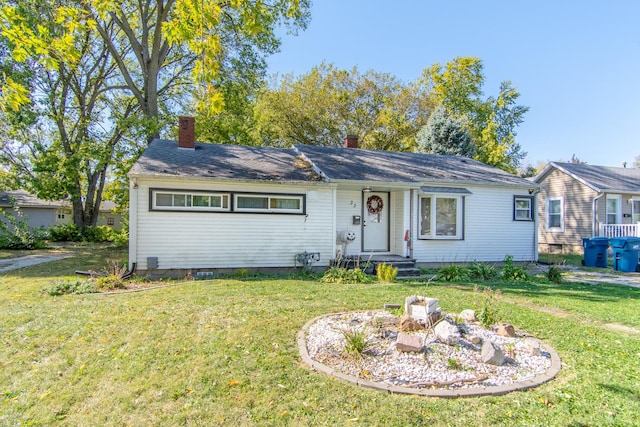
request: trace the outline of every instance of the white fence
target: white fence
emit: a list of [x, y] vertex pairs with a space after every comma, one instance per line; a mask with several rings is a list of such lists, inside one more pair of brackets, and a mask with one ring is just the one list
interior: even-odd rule
[[640, 237], [640, 223], [632, 224], [609, 224], [599, 223], [599, 230], [598, 237], [604, 237], [611, 238], [618, 237], [631, 236]]

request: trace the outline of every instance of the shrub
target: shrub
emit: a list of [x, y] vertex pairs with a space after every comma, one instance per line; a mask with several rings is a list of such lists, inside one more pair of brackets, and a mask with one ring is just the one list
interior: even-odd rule
[[376, 273], [377, 277], [380, 281], [388, 283], [389, 282], [394, 282], [396, 278], [398, 272], [398, 268], [391, 265], [387, 265], [386, 263], [382, 263], [377, 266]]
[[47, 232], [42, 228], [34, 229], [29, 228], [26, 218], [18, 208], [14, 208], [17, 214], [13, 215], [0, 208], [0, 212], [7, 222], [0, 220], [0, 249], [25, 250], [41, 249], [46, 248], [46, 240], [48, 236]]
[[476, 317], [481, 324], [486, 328], [488, 328], [499, 321], [499, 312], [497, 304], [497, 299], [501, 293], [500, 290], [493, 290], [490, 288], [484, 288], [481, 292], [477, 285], [474, 288], [474, 301], [473, 305], [476, 313]]
[[93, 283], [86, 281], [79, 281], [81, 280], [71, 281], [57, 280], [44, 287], [42, 291], [51, 296], [59, 296], [67, 294], [78, 294], [97, 293], [98, 291]]
[[473, 262], [469, 268], [470, 274], [473, 279], [482, 280], [489, 280], [497, 276], [497, 272], [494, 266], [478, 262]]
[[348, 269], [341, 267], [332, 267], [326, 271], [320, 280], [323, 283], [334, 283], [338, 284], [349, 283], [373, 283], [373, 278], [362, 271], [360, 268]]
[[547, 275], [548, 280], [556, 284], [561, 284], [563, 281], [561, 271], [558, 267], [554, 266], [550, 266]]
[[96, 285], [99, 290], [104, 291], [127, 288], [126, 287], [124, 276], [127, 271], [127, 267], [121, 266], [116, 260], [110, 260], [103, 271], [104, 275], [97, 278], [96, 281]]
[[505, 258], [502, 274], [502, 280], [511, 280], [515, 281], [528, 280], [529, 278], [525, 270], [521, 267], [515, 266], [513, 261], [513, 257], [510, 255]]
[[455, 265], [449, 265], [449, 266], [439, 269], [435, 279], [439, 281], [451, 282], [455, 282], [467, 280], [469, 279], [469, 270], [463, 267]]
[[51, 241], [61, 242], [61, 241], [98, 243], [103, 242], [113, 242], [120, 245], [125, 244], [128, 240], [128, 233], [124, 227], [120, 232], [106, 225], [91, 227], [80, 228], [72, 223], [67, 224], [59, 224], [54, 226], [49, 229], [49, 237]]
[[372, 346], [372, 342], [367, 337], [366, 333], [361, 330], [351, 329], [353, 330], [342, 330], [341, 332], [345, 339], [345, 352], [357, 358], [359, 358]]

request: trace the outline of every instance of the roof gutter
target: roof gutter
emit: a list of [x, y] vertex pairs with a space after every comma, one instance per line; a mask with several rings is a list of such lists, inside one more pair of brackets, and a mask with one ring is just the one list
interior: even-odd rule
[[593, 205], [592, 210], [593, 208], [592, 217], [592, 237], [596, 237], [597, 217], [597, 204], [598, 200], [604, 196], [606, 194], [604, 192], [600, 192], [593, 200]]

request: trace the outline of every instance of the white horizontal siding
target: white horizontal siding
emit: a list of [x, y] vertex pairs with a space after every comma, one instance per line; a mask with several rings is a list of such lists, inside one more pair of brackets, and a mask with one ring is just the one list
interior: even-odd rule
[[[328, 265], [328, 260], [333, 257], [334, 245], [333, 218], [333, 190], [328, 188], [271, 184], [248, 185], [191, 180], [177, 182], [172, 180], [147, 180], [138, 178], [138, 187], [135, 191], [138, 199], [136, 232], [137, 236], [136, 255], [139, 269], [147, 270], [147, 257], [158, 257], [158, 269], [269, 267], [289, 267], [294, 265], [295, 254], [303, 252], [321, 252], [321, 261], [314, 265]], [[160, 188], [188, 190], [222, 191], [306, 194], [307, 215], [193, 212], [166, 212], [149, 210], [149, 188]]]
[[342, 244], [338, 239], [338, 235], [344, 231], [353, 231], [356, 235], [356, 240], [348, 244], [346, 255], [350, 255], [359, 254], [362, 246], [362, 225], [353, 225], [353, 216], [360, 216], [362, 221], [363, 210], [362, 209], [362, 191], [351, 191], [337, 190], [336, 201], [337, 206], [336, 213], [336, 245]]
[[[502, 261], [508, 255], [512, 255], [515, 261], [530, 261], [535, 259], [535, 225], [533, 221], [513, 221], [513, 214], [514, 195], [528, 196], [527, 190], [517, 191], [501, 188], [464, 186], [474, 194], [465, 197], [464, 230], [464, 240], [414, 240], [414, 256], [418, 262], [464, 262], [481, 261], [485, 262]], [[416, 210], [419, 203], [415, 202]]]

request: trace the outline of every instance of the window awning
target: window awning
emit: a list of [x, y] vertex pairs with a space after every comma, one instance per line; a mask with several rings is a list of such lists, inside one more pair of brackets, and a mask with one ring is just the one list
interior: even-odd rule
[[420, 191], [424, 193], [437, 193], [454, 194], [469, 195], [474, 194], [465, 188], [455, 187], [443, 187], [425, 186], [421, 186]]

